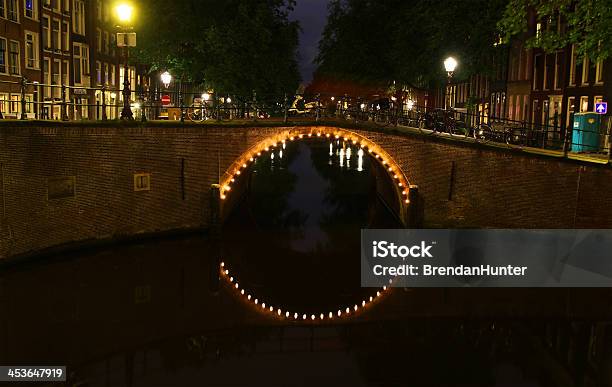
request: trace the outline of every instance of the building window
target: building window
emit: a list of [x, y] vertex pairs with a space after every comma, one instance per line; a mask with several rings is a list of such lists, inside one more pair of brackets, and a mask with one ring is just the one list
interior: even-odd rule
[[64, 60], [62, 64], [61, 79], [63, 85], [69, 85], [69, 62], [68, 60]]
[[63, 11], [65, 14], [69, 14], [70, 12], [70, 0], [63, 0]]
[[108, 63], [104, 63], [104, 84], [109, 84], [110, 77], [109, 74], [109, 67]]
[[582, 69], [582, 77], [581, 84], [584, 85], [588, 85], [589, 68], [590, 62], [588, 56], [585, 56], [583, 60]]
[[82, 84], [85, 76], [89, 75], [89, 46], [79, 43], [74, 43], [73, 58], [74, 80], [75, 84]]
[[38, 9], [37, 4], [37, 0], [24, 0], [24, 12], [26, 17], [32, 19], [37, 20], [38, 17], [37, 12]]
[[0, 0], [0, 17], [2, 18], [6, 18], [6, 13], [5, 0]]
[[19, 22], [18, 5], [18, 0], [6, 0], [7, 2], [7, 19], [11, 21], [18, 22]]
[[151, 174], [147, 173], [137, 173], [139, 174], [134, 174], [134, 191], [150, 191], [151, 187]]
[[572, 128], [570, 127], [573, 117], [574, 112], [575, 114], [575, 97], [568, 97], [567, 104], [566, 126], [568, 128]]
[[61, 76], [60, 72], [61, 68], [61, 63], [59, 59], [55, 59], [52, 64], [51, 84], [55, 87], [51, 88], [53, 89], [52, 93], [54, 98], [61, 98], [61, 88], [59, 87], [61, 83]]
[[589, 98], [588, 96], [581, 96], [580, 99], [580, 112], [588, 112]]
[[575, 86], [576, 84], [576, 68], [577, 58], [576, 47], [574, 43], [571, 47], [571, 56], [570, 69], [570, 73], [569, 82], [570, 86]]
[[68, 22], [64, 21], [62, 23], [62, 33], [61, 31], [62, 37], [62, 50], [66, 52], [70, 52], [69, 33], [69, 26]]
[[43, 47], [46, 51], [47, 50], [51, 49], [51, 36], [49, 31], [50, 29], [50, 20], [48, 17], [44, 16], [42, 18], [42, 39]]
[[2, 38], [0, 38], [0, 73], [2, 73], [6, 74], [8, 69], [7, 66], [8, 61], [7, 60], [7, 43], [6, 39]]
[[61, 40], [60, 21], [57, 19], [53, 19], [52, 22], [52, 48], [55, 50], [61, 50]]
[[39, 49], [38, 34], [33, 32], [27, 31], [25, 33], [25, 42], [26, 68], [37, 69], [39, 68], [38, 57]]
[[52, 7], [54, 11], [59, 13], [61, 9], [60, 5], [60, 1], [62, 0], [53, 0], [51, 1]]
[[533, 90], [539, 90], [539, 86], [540, 82], [538, 75], [538, 72], [540, 65], [542, 55], [535, 55], [534, 59], [533, 74]]
[[[50, 59], [48, 58], [44, 58], [43, 63], [43, 84], [48, 85], [50, 84]], [[45, 86], [47, 87], [44, 87], [44, 97], [46, 98], [50, 98], [51, 96], [51, 89], [49, 86]]]
[[86, 33], [85, 28], [85, 17], [86, 19], [85, 10], [85, 0], [73, 0], [73, 31], [78, 34], [83, 35]]
[[42, 0], [42, 4], [44, 8], [51, 9], [51, 0]]
[[102, 34], [100, 29], [96, 29], [96, 50], [97, 52], [101, 52], [102, 50]]
[[10, 74], [16, 75], [20, 75], [20, 47], [18, 41], [10, 41], [9, 46], [9, 60]]
[[104, 52], [105, 54], [109, 54], [109, 35], [108, 31], [104, 31], [103, 36], [103, 44]]
[[115, 65], [111, 64], [110, 69], [110, 83], [111, 85], [115, 85], [116, 75], [116, 69]]
[[102, 21], [102, 6], [101, 1], [103, 0], [96, 0], [96, 11], [97, 19], [98, 21]]
[[554, 78], [554, 82], [553, 86], [555, 90], [561, 89], [560, 88], [560, 84], [559, 80], [560, 80], [561, 59], [561, 53], [557, 52], [556, 54], [555, 52], [555, 57]]
[[97, 84], [101, 84], [102, 82], [102, 73], [101, 62], [98, 61], [97, 60], [95, 64], [96, 68], [96, 78]]
[[603, 84], [603, 60], [599, 59], [596, 63], [595, 82], [597, 85]]

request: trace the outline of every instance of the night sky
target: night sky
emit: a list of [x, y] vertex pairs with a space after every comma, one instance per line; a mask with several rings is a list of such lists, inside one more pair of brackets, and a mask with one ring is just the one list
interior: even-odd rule
[[327, 13], [327, 5], [330, 0], [297, 0], [295, 10], [291, 18], [300, 22], [301, 27], [299, 51], [299, 60], [300, 72], [302, 76], [302, 82], [307, 85], [311, 81], [313, 72], [317, 68], [313, 62], [318, 50], [318, 43], [326, 23]]

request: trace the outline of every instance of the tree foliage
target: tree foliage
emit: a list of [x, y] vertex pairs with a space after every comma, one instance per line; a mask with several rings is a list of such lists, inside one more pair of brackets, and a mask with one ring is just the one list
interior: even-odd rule
[[139, 11], [139, 23], [136, 27], [139, 36], [137, 60], [150, 65], [153, 71], [166, 69], [183, 80], [213, 88], [221, 92], [247, 94], [254, 90], [260, 93], [278, 93], [295, 90], [300, 79], [296, 59], [299, 25], [288, 20], [288, 14], [292, 9], [295, 0], [174, 0], [170, 2], [159, 0], [146, 0]]
[[450, 0], [442, 2], [430, 0], [403, 1], [399, 0], [332, 0], [329, 7], [329, 18], [320, 43], [320, 51], [317, 60], [319, 73], [369, 82], [386, 82], [394, 80], [403, 83], [420, 85], [444, 79], [445, 75], [442, 63], [446, 56], [455, 55], [459, 62], [457, 77], [464, 78], [477, 71], [484, 72], [492, 70], [490, 65], [493, 60], [501, 55], [501, 50], [493, 45], [497, 36], [497, 23], [502, 16], [506, 0]]
[[[499, 28], [503, 31], [505, 42], [528, 31], [529, 12], [534, 11], [538, 21], [543, 21], [544, 26], [540, 35], [531, 37], [526, 41], [527, 47], [538, 47], [543, 49], [547, 52], [552, 52], [572, 44], [576, 44], [578, 57], [589, 56], [594, 62], [599, 59], [604, 59], [610, 56], [612, 52], [612, 0], [510, 0], [499, 24]], [[562, 28], [557, 28], [558, 15], [562, 21]]]

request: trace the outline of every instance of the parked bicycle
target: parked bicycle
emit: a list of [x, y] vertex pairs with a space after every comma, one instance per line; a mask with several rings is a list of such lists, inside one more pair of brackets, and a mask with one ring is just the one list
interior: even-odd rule
[[505, 143], [509, 145], [522, 145], [524, 142], [524, 138], [525, 128], [521, 126], [518, 127], [513, 125], [499, 125], [497, 126], [486, 123], [480, 123], [472, 132], [474, 138], [479, 141], [484, 142], [493, 141], [491, 142]]

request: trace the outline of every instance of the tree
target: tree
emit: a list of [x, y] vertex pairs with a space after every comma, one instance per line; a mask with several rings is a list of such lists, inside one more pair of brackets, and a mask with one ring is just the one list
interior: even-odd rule
[[320, 53], [317, 59], [319, 66], [318, 71], [325, 74], [367, 82], [388, 82], [392, 81], [426, 87], [431, 81], [441, 82], [445, 77], [441, 62], [448, 55], [456, 55], [461, 62], [456, 77], [464, 78], [474, 73], [490, 71], [492, 57], [499, 55], [500, 47], [493, 46], [497, 36], [497, 23], [503, 13], [506, 0], [450, 0], [443, 2], [428, 0], [420, 0], [409, 2], [398, 0], [331, 0], [328, 22], [320, 43]]
[[294, 0], [175, 0], [171, 2], [159, 0], [148, 0], [142, 7], [137, 28], [139, 35], [139, 45], [136, 55], [137, 61], [150, 64], [152, 71], [168, 69], [183, 80], [206, 86], [222, 92], [249, 95], [254, 89], [258, 94], [279, 93], [295, 90], [299, 81], [299, 76], [296, 58], [299, 24], [288, 21], [288, 15], [294, 4]]
[[[530, 11], [534, 12], [538, 20], [543, 22], [543, 28], [535, 35], [526, 40], [527, 47], [534, 47], [541, 48], [550, 53], [572, 44], [576, 45], [578, 57], [582, 58], [588, 55], [593, 62], [608, 58], [612, 53], [612, 0], [510, 0], [498, 27], [503, 31], [505, 42], [528, 31], [528, 23]], [[561, 28], [557, 28], [558, 17], [565, 23]]]

